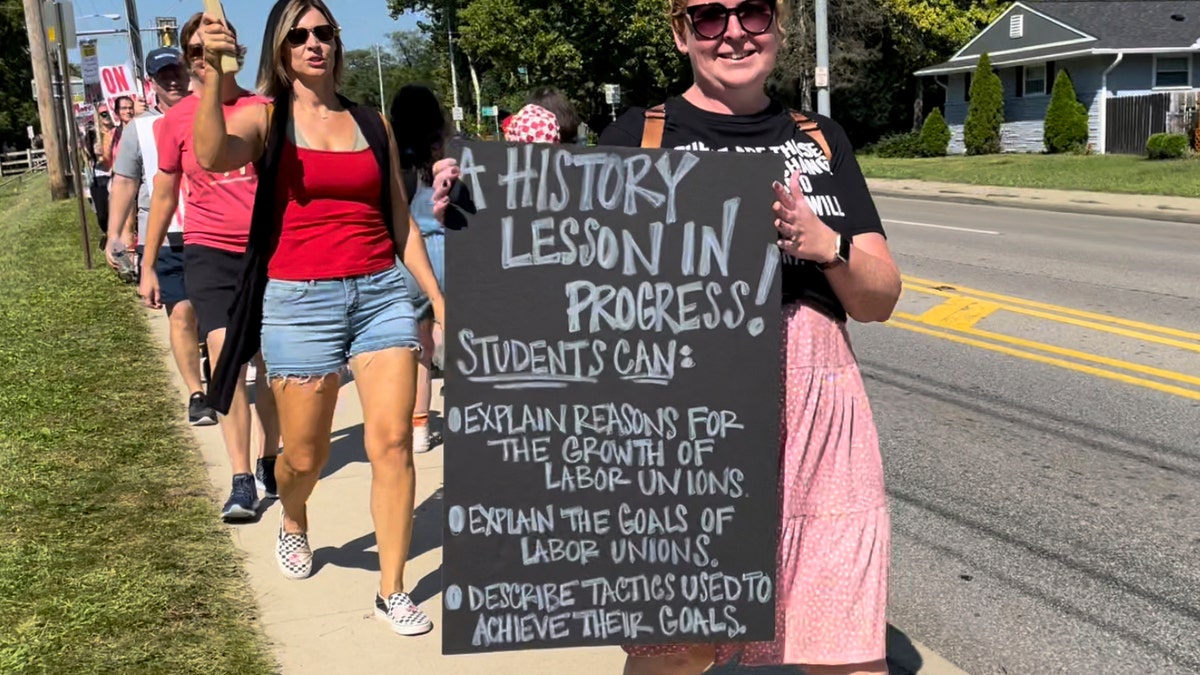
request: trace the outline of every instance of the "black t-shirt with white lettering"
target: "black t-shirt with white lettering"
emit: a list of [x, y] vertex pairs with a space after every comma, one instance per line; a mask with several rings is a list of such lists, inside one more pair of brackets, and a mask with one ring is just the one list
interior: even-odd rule
[[[784, 106], [775, 100], [761, 112], [749, 115], [727, 115], [700, 110], [681, 96], [666, 101], [666, 117], [662, 144], [664, 148], [698, 151], [775, 152], [786, 156], [787, 168], [781, 182], [787, 186], [793, 172], [801, 171], [803, 189], [811, 206], [823, 222], [843, 236], [849, 237], [868, 232], [885, 233], [881, 221], [853, 152], [853, 148], [843, 129], [828, 117], [806, 113], [821, 129], [831, 150], [832, 161], [827, 161], [821, 147], [798, 127]], [[783, 255], [782, 298], [784, 303], [805, 302], [841, 321], [846, 321], [846, 312], [817, 264]], [[599, 139], [599, 145], [640, 147], [644, 123], [644, 108], [631, 108], [604, 130]]]

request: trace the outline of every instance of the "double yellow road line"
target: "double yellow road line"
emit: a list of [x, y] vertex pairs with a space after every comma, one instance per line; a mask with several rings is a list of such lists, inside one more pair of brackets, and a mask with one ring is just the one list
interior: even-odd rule
[[887, 325], [961, 344], [1195, 400], [1200, 400], [1200, 377], [981, 329], [975, 326], [984, 318], [1001, 311], [1124, 337], [1151, 344], [1200, 353], [1200, 334], [1182, 330], [1129, 320], [915, 277], [904, 276], [905, 290], [943, 298], [943, 302], [919, 315], [897, 311]]

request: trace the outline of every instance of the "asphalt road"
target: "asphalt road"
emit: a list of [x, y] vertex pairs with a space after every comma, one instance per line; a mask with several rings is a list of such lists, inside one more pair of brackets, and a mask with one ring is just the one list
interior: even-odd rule
[[1200, 665], [1200, 225], [882, 198], [878, 202], [907, 287], [896, 318], [888, 324], [851, 328], [880, 431], [893, 513], [891, 623], [972, 674], [1103, 673], [1198, 673]]

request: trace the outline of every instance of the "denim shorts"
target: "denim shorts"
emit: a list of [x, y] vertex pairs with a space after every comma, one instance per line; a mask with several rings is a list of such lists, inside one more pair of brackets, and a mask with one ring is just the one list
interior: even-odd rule
[[[445, 290], [444, 264], [445, 238], [443, 232], [439, 231], [423, 235], [428, 257], [437, 282], [440, 289]], [[418, 322], [434, 318], [431, 300], [426, 296], [413, 276], [403, 264], [397, 261], [404, 273], [409, 290], [409, 295]]]
[[404, 274], [399, 267], [393, 266], [381, 272], [343, 279], [307, 281], [269, 280], [264, 293], [262, 337], [261, 346], [269, 377], [320, 377], [337, 372], [357, 355], [398, 347], [420, 350], [417, 325]]

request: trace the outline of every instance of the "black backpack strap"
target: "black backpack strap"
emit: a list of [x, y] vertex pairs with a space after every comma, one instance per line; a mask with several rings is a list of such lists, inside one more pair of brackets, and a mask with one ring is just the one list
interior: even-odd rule
[[832, 152], [823, 132], [816, 121], [799, 111], [793, 110], [789, 113], [799, 129], [803, 131], [820, 146], [827, 160], [832, 161]]
[[646, 110], [644, 114], [644, 124], [641, 147], [646, 148], [660, 148], [661, 146], [665, 124], [665, 104], [659, 104]]

